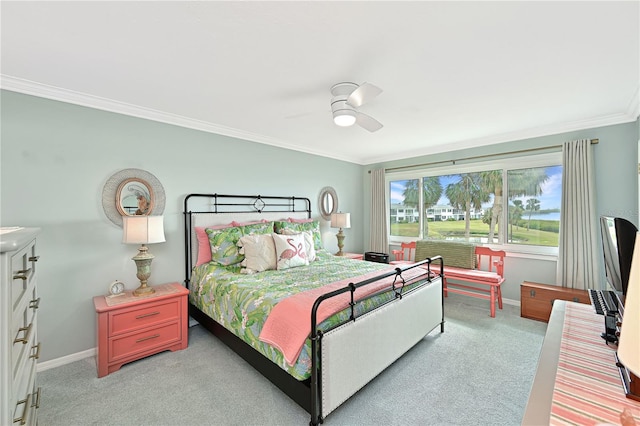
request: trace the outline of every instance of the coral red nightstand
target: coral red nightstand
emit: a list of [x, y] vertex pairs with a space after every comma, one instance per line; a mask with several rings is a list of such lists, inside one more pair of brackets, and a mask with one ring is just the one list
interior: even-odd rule
[[178, 283], [172, 283], [152, 287], [157, 291], [149, 296], [133, 296], [131, 291], [126, 291], [124, 295], [115, 297], [101, 296], [94, 297], [94, 303], [97, 314], [97, 363], [98, 377], [102, 377], [120, 369], [123, 364], [167, 350], [175, 351], [185, 349], [188, 343], [187, 297], [189, 290]]
[[363, 260], [364, 258], [364, 254], [358, 253], [353, 253], [345, 252], [343, 257], [347, 257], [351, 259], [359, 260]]

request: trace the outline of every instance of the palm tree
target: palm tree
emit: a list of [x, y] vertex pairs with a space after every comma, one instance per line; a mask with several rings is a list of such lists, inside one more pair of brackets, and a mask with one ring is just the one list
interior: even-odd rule
[[443, 190], [441, 182], [439, 177], [435, 176], [429, 177], [423, 177], [423, 195], [424, 229], [424, 238], [428, 238], [428, 221], [426, 215], [428, 209], [436, 205], [442, 194]]
[[488, 195], [494, 194], [493, 205], [489, 210], [491, 213], [489, 227], [488, 243], [493, 243], [494, 239], [495, 230], [497, 226], [498, 243], [502, 243], [502, 235], [500, 232], [500, 224], [502, 215], [503, 195], [503, 174], [502, 170], [494, 170], [488, 171], [480, 172], [480, 176], [481, 186]]
[[531, 215], [533, 211], [539, 211], [540, 209], [540, 202], [538, 199], [534, 198], [529, 198], [527, 201], [526, 206], [527, 211], [528, 210], [529, 214], [527, 226], [527, 231], [529, 231], [530, 227], [530, 225]]
[[513, 223], [517, 224], [518, 220], [520, 220], [524, 210], [523, 205], [521, 200], [517, 199], [513, 201], [513, 206], [509, 210], [509, 214], [510, 232], [509, 234], [511, 238], [509, 242], [513, 242]]
[[[424, 217], [424, 237], [428, 237], [428, 226], [426, 218], [426, 210], [436, 204], [442, 193], [442, 186], [438, 177], [423, 177], [423, 207], [425, 216]], [[420, 201], [419, 198], [419, 181], [416, 179], [406, 181], [403, 193], [404, 200], [403, 204], [410, 207], [419, 208]]]
[[469, 240], [470, 234], [470, 218], [471, 208], [480, 209], [483, 202], [489, 201], [489, 195], [483, 191], [480, 182], [480, 177], [478, 173], [466, 173], [459, 175], [460, 180], [458, 182], [449, 184], [445, 190], [445, 194], [454, 208], [465, 209], [465, 239]]

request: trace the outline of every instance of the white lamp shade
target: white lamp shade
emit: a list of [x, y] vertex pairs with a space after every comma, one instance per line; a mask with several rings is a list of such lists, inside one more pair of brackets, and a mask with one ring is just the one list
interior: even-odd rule
[[165, 242], [163, 223], [163, 216], [123, 216], [123, 243], [132, 244], [148, 244]]
[[331, 214], [331, 227], [334, 228], [350, 228], [350, 213], [335, 213]]
[[617, 354], [620, 361], [624, 366], [636, 376], [640, 376], [640, 233], [637, 233], [634, 248], [630, 273], [624, 305], [624, 314], [621, 327]]

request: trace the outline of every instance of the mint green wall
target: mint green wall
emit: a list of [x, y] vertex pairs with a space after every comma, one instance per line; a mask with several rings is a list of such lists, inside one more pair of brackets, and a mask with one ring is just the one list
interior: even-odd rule
[[[192, 192], [241, 193], [309, 196], [315, 213], [319, 190], [325, 186], [333, 186], [338, 193], [340, 210], [352, 213], [352, 228], [346, 231], [346, 251], [365, 250], [368, 235], [369, 177], [367, 171], [378, 166], [389, 167], [556, 144], [575, 138], [600, 138], [600, 144], [595, 147], [597, 176], [598, 214], [620, 214], [637, 223], [638, 213], [637, 160], [638, 122], [515, 142], [445, 154], [434, 155], [364, 167], [345, 162], [198, 131], [1, 90], [0, 203], [0, 226], [40, 226], [39, 251], [42, 256], [39, 283], [42, 300], [39, 321], [39, 338], [43, 344], [41, 362], [95, 348], [95, 315], [92, 302], [93, 296], [106, 293], [107, 284], [117, 278], [132, 288], [136, 288], [135, 267], [132, 259], [137, 247], [121, 244], [121, 230], [105, 217], [101, 202], [102, 187], [112, 174], [124, 168], [140, 168], [154, 174], [163, 185], [167, 200], [164, 214], [167, 243], [152, 245], [150, 250], [155, 256], [151, 284], [184, 280], [183, 263], [182, 204], [185, 195]], [[555, 278], [555, 262], [509, 257], [505, 297], [519, 300], [519, 283], [525, 279], [549, 283]], [[335, 231], [321, 221], [325, 244], [329, 250], [336, 251]]]
[[[638, 226], [638, 154], [639, 120], [629, 123], [571, 132], [498, 144], [490, 146], [449, 152], [371, 165], [363, 169], [363, 205], [368, 206], [370, 202], [370, 179], [369, 170], [381, 168], [390, 168], [463, 158], [481, 155], [496, 154], [533, 148], [538, 148], [559, 145], [566, 141], [580, 139], [599, 139], [599, 143], [593, 147], [596, 176], [596, 214], [619, 216], [627, 218]], [[524, 280], [545, 283], [555, 283], [556, 260], [516, 257], [511, 256], [506, 260], [505, 271], [505, 283], [503, 287], [503, 296], [508, 299], [520, 300], [520, 283]], [[365, 242], [369, 241], [369, 229], [365, 228]], [[369, 213], [365, 210], [364, 223], [368, 223]], [[602, 277], [604, 283], [604, 271]]]
[[[352, 227], [346, 231], [345, 250], [362, 251], [362, 167], [354, 164], [198, 131], [6, 91], [1, 91], [1, 190], [0, 225], [40, 226], [39, 249], [41, 256], [39, 286], [42, 300], [39, 318], [39, 337], [43, 344], [41, 362], [95, 348], [95, 314], [92, 297], [106, 293], [108, 284], [115, 279], [123, 280], [131, 290], [136, 287], [135, 266], [131, 259], [138, 247], [121, 243], [121, 229], [110, 222], [103, 212], [101, 197], [103, 186], [110, 176], [121, 169], [138, 168], [154, 174], [162, 184], [166, 193], [165, 222], [166, 243], [149, 246], [155, 257], [152, 267], [151, 284], [184, 280], [182, 203], [186, 193], [197, 192], [305, 196], [311, 199], [314, 218], [318, 217], [316, 204], [320, 189], [331, 185], [337, 190], [340, 210], [353, 214]], [[335, 230], [322, 220], [322, 230], [328, 250], [337, 251]]]

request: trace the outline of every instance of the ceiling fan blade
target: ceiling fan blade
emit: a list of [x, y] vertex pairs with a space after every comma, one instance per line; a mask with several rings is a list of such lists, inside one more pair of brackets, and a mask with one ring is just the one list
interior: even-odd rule
[[347, 100], [348, 104], [354, 107], [358, 107], [368, 102], [373, 99], [380, 94], [383, 90], [376, 86], [365, 82], [354, 90], [349, 96]]
[[381, 129], [383, 125], [372, 117], [362, 113], [356, 112], [356, 124], [369, 131], [374, 132]]

